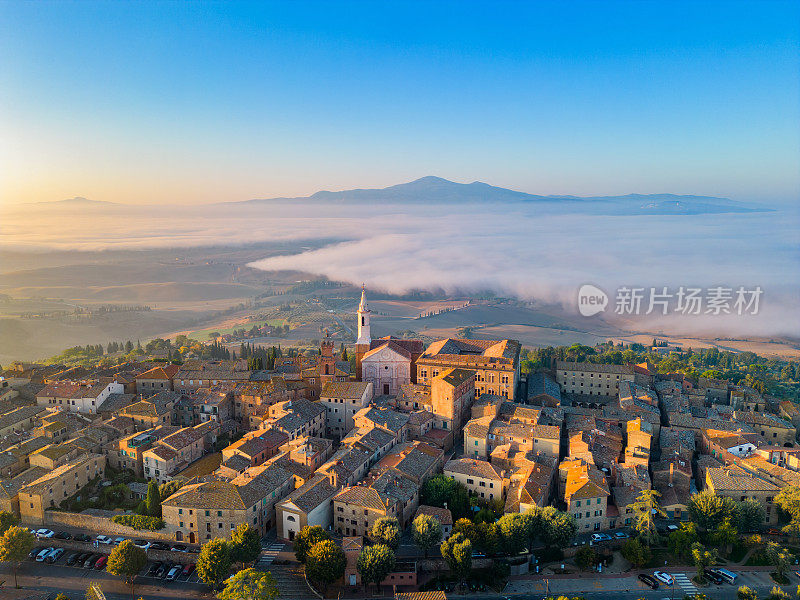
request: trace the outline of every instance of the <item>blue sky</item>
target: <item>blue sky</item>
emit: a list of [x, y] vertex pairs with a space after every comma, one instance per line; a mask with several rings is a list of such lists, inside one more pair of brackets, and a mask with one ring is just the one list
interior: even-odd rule
[[535, 193], [580, 195], [663, 192], [720, 195], [742, 200], [797, 203], [800, 192], [800, 6], [797, 2], [299, 2], [261, 3], [0, 2], [0, 164], [0, 203], [55, 200], [78, 195], [100, 200], [139, 203], [193, 203], [312, 193], [319, 189], [384, 186], [432, 174], [464, 182], [478, 180]]

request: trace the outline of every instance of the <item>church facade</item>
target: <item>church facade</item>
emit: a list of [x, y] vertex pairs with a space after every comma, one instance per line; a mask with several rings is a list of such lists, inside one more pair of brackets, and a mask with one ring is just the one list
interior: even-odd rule
[[415, 371], [416, 361], [425, 349], [422, 340], [408, 340], [387, 336], [373, 340], [371, 336], [370, 321], [371, 312], [367, 306], [365, 289], [362, 287], [361, 299], [357, 313], [358, 327], [358, 337], [356, 343], [356, 375], [360, 381], [372, 383], [373, 395], [397, 395], [402, 385], [415, 382]]

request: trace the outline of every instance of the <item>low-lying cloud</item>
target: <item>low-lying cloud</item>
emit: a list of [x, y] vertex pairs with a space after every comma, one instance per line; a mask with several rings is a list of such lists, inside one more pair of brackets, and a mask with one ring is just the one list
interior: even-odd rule
[[611, 216], [560, 214], [545, 206], [496, 204], [459, 206], [273, 203], [253, 206], [235, 205], [197, 208], [108, 207], [90, 215], [82, 211], [70, 220], [52, 210], [4, 215], [0, 227], [0, 247], [20, 249], [60, 248], [84, 250], [225, 245], [324, 238], [348, 240], [289, 256], [274, 256], [250, 264], [261, 270], [299, 270], [395, 293], [423, 289], [456, 294], [492, 290], [501, 295], [559, 303], [574, 310], [577, 290], [583, 283], [592, 283], [611, 293], [621, 286], [664, 287], [693, 286], [760, 287], [764, 290], [760, 315], [691, 318], [678, 315], [649, 320], [649, 325], [687, 332], [758, 336], [800, 335], [800, 321], [797, 317], [800, 282], [799, 215], [783, 211], [765, 213], [682, 216]]

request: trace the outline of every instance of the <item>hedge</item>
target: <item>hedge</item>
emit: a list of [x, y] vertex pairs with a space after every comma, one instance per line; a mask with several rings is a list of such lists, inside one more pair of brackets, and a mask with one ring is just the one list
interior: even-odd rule
[[112, 518], [112, 522], [122, 525], [130, 527], [137, 530], [143, 530], [156, 531], [164, 528], [165, 526], [163, 519], [155, 517], [139, 515], [116, 515]]

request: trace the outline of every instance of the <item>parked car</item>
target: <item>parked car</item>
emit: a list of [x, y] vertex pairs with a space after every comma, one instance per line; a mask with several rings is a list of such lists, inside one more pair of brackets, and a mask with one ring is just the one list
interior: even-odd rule
[[661, 582], [667, 585], [673, 585], [674, 581], [671, 575], [667, 573], [660, 571], [656, 571], [653, 573], [653, 577], [654, 577]]
[[594, 542], [608, 541], [612, 539], [610, 535], [603, 533], [596, 533], [591, 535], [591, 541]]
[[55, 536], [55, 538], [63, 540], [71, 540], [73, 535], [68, 532], [58, 532]]
[[121, 544], [126, 538], [120, 536], [113, 539], [112, 542], [114, 546]]
[[155, 578], [162, 579], [168, 572], [172, 565], [168, 562], [165, 562], [160, 565], [154, 576]]
[[91, 537], [89, 535], [85, 534], [76, 534], [73, 539], [76, 541], [86, 542], [90, 542], [91, 541]]
[[36, 559], [35, 557], [36, 562], [44, 562], [48, 555], [56, 549], [52, 547], [51, 547], [41, 550], [38, 555], [37, 553]]
[[614, 538], [617, 539], [625, 539], [629, 538], [629, 536], [626, 532], [620, 531], [614, 533]]
[[49, 529], [45, 529], [41, 529], [35, 530], [34, 534], [39, 538], [48, 539], [54, 537], [55, 532]]
[[144, 540], [137, 539], [133, 540], [134, 545], [146, 551], [152, 547], [152, 543], [148, 541]]
[[94, 553], [90, 553], [84, 561], [82, 565], [84, 569], [89, 569], [93, 567], [100, 555]]
[[66, 564], [70, 566], [74, 565], [75, 563], [78, 559], [81, 554], [80, 552], [71, 552], [67, 557], [65, 561]]
[[35, 560], [38, 555], [41, 551], [45, 549], [44, 547], [40, 546], [32, 549], [28, 557], [31, 560]]
[[646, 574], [641, 574], [637, 576], [639, 580], [652, 589], [658, 589], [659, 585], [658, 581], [651, 576]]
[[188, 549], [188, 553], [197, 554], [199, 554], [200, 550], [200, 548], [196, 547], [189, 547]]
[[55, 563], [64, 553], [64, 548], [55, 548], [53, 552], [48, 555], [45, 560], [49, 563]]
[[171, 551], [176, 552], [184, 552], [184, 553], [188, 551], [186, 546], [181, 544], [176, 544], [171, 547]]
[[166, 544], [162, 542], [154, 542], [151, 544], [151, 548], [157, 550], [168, 550], [170, 549], [169, 545]]
[[92, 553], [84, 552], [79, 554], [74, 563], [76, 567], [82, 567], [82, 566], [85, 561], [91, 554]]
[[183, 569], [183, 575], [188, 576], [194, 571], [195, 567], [196, 566], [192, 563], [188, 563], [190, 564], [185, 565]]
[[112, 539], [108, 536], [104, 535], [98, 535], [95, 539], [98, 543], [103, 544], [110, 544], [112, 543]]
[[100, 570], [104, 569], [107, 563], [108, 557], [104, 555], [103, 555], [96, 561], [94, 567], [96, 570]]
[[160, 568], [162, 564], [160, 561], [152, 563], [147, 572], [148, 577], [149, 576], [154, 577]]
[[705, 577], [712, 581], [714, 583], [719, 585], [723, 583], [723, 580], [716, 571], [710, 568], [705, 568], [704, 573]]
[[178, 576], [182, 572], [183, 566], [179, 564], [175, 564], [169, 571], [165, 577], [166, 581], [174, 581]]

